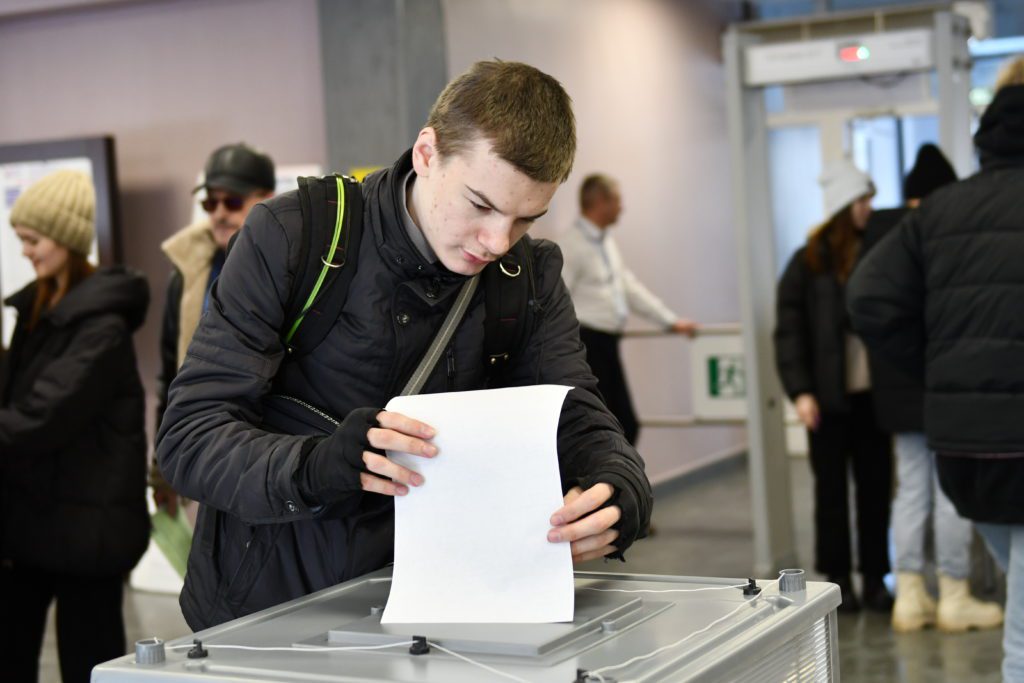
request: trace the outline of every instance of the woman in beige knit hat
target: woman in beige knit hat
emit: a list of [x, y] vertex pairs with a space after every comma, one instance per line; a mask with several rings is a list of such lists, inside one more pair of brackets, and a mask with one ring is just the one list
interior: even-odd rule
[[131, 334], [141, 325], [149, 301], [146, 279], [121, 267], [95, 269], [87, 260], [94, 233], [94, 190], [86, 174], [63, 170], [48, 175], [25, 190], [12, 206], [11, 222], [36, 273], [36, 279], [4, 302], [19, 314], [10, 347], [0, 366], [0, 606], [0, 655], [8, 680], [36, 681], [39, 655], [49, 604], [56, 599], [59, 660], [63, 682], [89, 681], [92, 666], [125, 653], [122, 595], [123, 577], [136, 563], [148, 543], [148, 518], [145, 503], [145, 468], [144, 395], [135, 360]]
[[22, 244], [24, 256], [30, 260], [36, 272], [39, 287], [32, 317], [34, 322], [42, 310], [56, 304], [66, 291], [92, 273], [94, 269], [87, 259], [93, 240], [95, 203], [92, 183], [86, 174], [77, 171], [59, 170], [45, 177], [31, 186], [19, 196], [11, 212], [10, 221]]

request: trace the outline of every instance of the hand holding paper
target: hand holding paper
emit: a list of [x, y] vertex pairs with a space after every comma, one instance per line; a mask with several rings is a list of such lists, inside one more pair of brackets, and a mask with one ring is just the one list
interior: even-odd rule
[[[437, 458], [422, 458], [400, 452], [388, 452], [392, 463], [420, 474], [425, 482], [395, 500], [395, 562], [391, 593], [382, 623], [526, 623], [569, 621], [573, 616], [573, 582], [570, 543], [548, 541], [553, 511], [558, 511], [567, 523], [590, 505], [600, 506], [611, 494], [600, 489], [577, 503], [575, 496], [566, 507], [562, 498], [556, 447], [558, 419], [568, 387], [542, 386], [393, 398], [387, 409], [436, 427]], [[590, 523], [565, 525], [560, 531], [582, 539], [590, 529]], [[606, 521], [597, 518], [595, 529]]]
[[[436, 433], [433, 427], [396, 412], [381, 411], [377, 416], [378, 428], [372, 428], [366, 433], [371, 447], [427, 457], [434, 457], [438, 452], [437, 446], [423, 439], [431, 439]], [[368, 471], [360, 474], [362, 490], [394, 496], [405, 496], [408, 492], [408, 486], [420, 486], [424, 483], [422, 475], [402, 466], [382, 455], [366, 450], [361, 456]]]
[[616, 506], [598, 509], [608, 501], [614, 493], [613, 487], [606, 483], [598, 483], [585, 492], [579, 487], [573, 487], [564, 498], [565, 505], [552, 515], [550, 522], [554, 528], [548, 534], [548, 541], [553, 542], [571, 541], [573, 563], [599, 558], [614, 552], [615, 548], [611, 545], [618, 536], [618, 530], [609, 528], [620, 520], [621, 510]]

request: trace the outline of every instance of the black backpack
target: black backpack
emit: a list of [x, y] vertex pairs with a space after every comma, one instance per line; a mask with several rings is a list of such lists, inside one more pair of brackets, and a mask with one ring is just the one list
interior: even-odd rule
[[[350, 285], [358, 269], [358, 256], [363, 233], [363, 198], [360, 183], [348, 176], [334, 175], [323, 177], [302, 177], [297, 180], [303, 226], [300, 259], [292, 290], [286, 305], [286, 324], [281, 338], [292, 358], [311, 352], [322, 342], [332, 328], [345, 303]], [[500, 260], [487, 266], [480, 277], [485, 299], [485, 337], [483, 362], [492, 381], [501, 375], [524, 344], [528, 327], [527, 318], [531, 311], [535, 316], [541, 312], [536, 296], [532, 254], [528, 239], [524, 237]]]

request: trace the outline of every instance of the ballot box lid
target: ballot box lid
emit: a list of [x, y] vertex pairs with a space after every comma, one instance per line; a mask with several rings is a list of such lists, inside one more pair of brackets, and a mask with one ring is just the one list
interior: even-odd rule
[[[460, 683], [513, 680], [547, 683], [654, 681], [786, 680], [789, 671], [801, 674], [800, 680], [838, 681], [835, 610], [841, 599], [834, 584], [808, 582], [800, 593], [780, 593], [777, 580], [759, 581], [757, 592], [742, 590], [748, 579], [709, 578], [576, 572], [576, 616], [570, 624], [380, 624], [380, 616], [390, 591], [390, 567], [310, 595], [195, 634], [167, 641], [165, 661], [155, 664], [137, 663], [132, 654], [101, 665], [93, 670], [92, 683], [143, 681], [158, 683], [270, 680], [294, 683], [318, 682], [391, 681]], [[195, 638], [201, 639], [206, 655], [188, 657]]]

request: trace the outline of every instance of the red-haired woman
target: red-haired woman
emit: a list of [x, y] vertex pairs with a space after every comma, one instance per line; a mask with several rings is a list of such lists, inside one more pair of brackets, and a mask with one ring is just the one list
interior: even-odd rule
[[850, 578], [852, 567], [850, 522], [848, 506], [848, 473], [852, 468], [856, 491], [859, 569], [863, 577], [862, 600], [865, 606], [880, 611], [891, 611], [892, 599], [882, 582], [889, 569], [887, 542], [892, 480], [891, 438], [877, 426], [873, 410], [866, 350], [851, 330], [844, 302], [845, 286], [859, 254], [862, 234], [870, 215], [874, 187], [870, 178], [845, 159], [828, 165], [820, 178], [828, 219], [810, 235], [807, 244], [792, 256], [778, 287], [775, 339], [776, 363], [782, 383], [808, 433], [815, 494], [816, 569], [842, 588], [842, 611], [855, 611], [861, 607]]
[[58, 651], [63, 682], [89, 681], [92, 666], [126, 653], [121, 594], [124, 576], [136, 563], [148, 543], [148, 519], [145, 501], [145, 466], [144, 397], [132, 343], [132, 333], [142, 323], [148, 303], [148, 287], [143, 277], [120, 268], [95, 270], [86, 258], [94, 233], [94, 191], [87, 175], [59, 170], [26, 189], [12, 207], [10, 219], [38, 278], [4, 302], [18, 311], [17, 325], [0, 373], [0, 658], [6, 681], [35, 681], [48, 607], [56, 599]]

